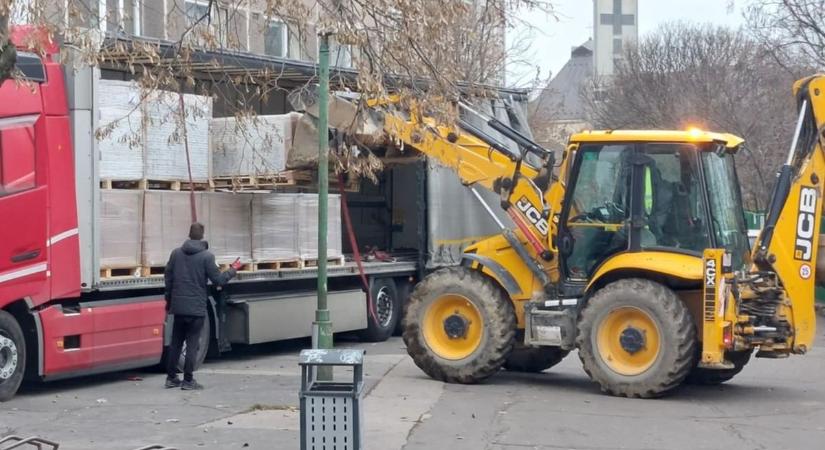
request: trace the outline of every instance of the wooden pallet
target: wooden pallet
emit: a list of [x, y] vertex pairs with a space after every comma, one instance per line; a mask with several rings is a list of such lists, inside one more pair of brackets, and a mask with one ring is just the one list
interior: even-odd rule
[[214, 188], [220, 189], [245, 190], [262, 190], [288, 186], [295, 186], [306, 182], [311, 181], [311, 175], [305, 173], [294, 171], [286, 171], [278, 174], [270, 175], [243, 176], [229, 177], [215, 177], [212, 181]]
[[288, 269], [300, 269], [304, 267], [304, 262], [299, 259], [292, 259], [288, 260], [260, 261], [253, 263], [253, 271], [261, 271], [272, 270], [276, 271]]
[[[327, 265], [332, 267], [343, 266], [346, 264], [346, 259], [343, 255], [338, 257], [332, 257], [327, 259]], [[315, 258], [307, 258], [302, 260], [303, 263], [303, 267], [317, 267], [319, 259]]]
[[105, 267], [100, 269], [100, 279], [107, 279], [129, 277], [135, 277], [140, 275], [142, 267], [140, 266], [127, 266], [123, 267]]
[[183, 190], [188, 191], [191, 189], [198, 191], [205, 191], [212, 190], [214, 186], [211, 181], [205, 182], [193, 182], [177, 180], [161, 180], [144, 179], [140, 180], [101, 180], [100, 184], [102, 189], [121, 189], [144, 190], [164, 190], [179, 191]]
[[165, 273], [165, 266], [143, 266], [140, 271], [141, 277], [145, 277], [160, 276]]

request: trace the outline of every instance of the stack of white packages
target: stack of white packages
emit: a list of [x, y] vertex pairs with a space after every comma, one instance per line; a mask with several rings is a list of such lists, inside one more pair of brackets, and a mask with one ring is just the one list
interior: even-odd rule
[[299, 259], [299, 254], [296, 236], [298, 228], [296, 211], [297, 203], [297, 196], [292, 194], [271, 193], [273, 194], [255, 194], [252, 205], [252, 254], [255, 262], [269, 262], [291, 260]]
[[143, 191], [137, 190], [101, 190], [101, 212], [100, 217], [101, 239], [101, 247], [100, 264], [101, 268], [129, 268], [141, 266], [141, 250], [143, 206]]
[[[181, 245], [187, 238], [191, 222], [190, 192], [158, 191], [145, 191], [144, 235], [142, 261], [143, 259], [143, 266], [154, 267], [165, 265], [172, 250]], [[204, 223], [203, 217], [209, 217], [208, 204], [204, 199], [204, 194], [196, 193], [195, 200], [198, 219]]]
[[98, 103], [100, 114], [97, 131], [101, 137], [98, 142], [100, 154], [100, 179], [133, 180], [139, 180], [144, 178], [143, 148], [143, 109], [141, 105], [139, 91], [132, 83], [120, 81], [106, 80], [100, 80], [98, 88]]
[[[317, 241], [318, 237], [318, 194], [297, 194], [297, 205], [296, 209], [298, 226], [298, 246], [300, 257], [304, 259], [314, 259], [318, 257]], [[329, 194], [328, 205], [328, 258], [336, 258], [342, 256], [342, 240], [340, 194]]]
[[211, 123], [212, 167], [212, 174], [216, 177], [255, 176], [276, 174], [284, 170], [286, 154], [292, 143], [292, 134], [293, 124], [301, 114], [295, 113], [280, 115], [267, 115], [238, 119], [234, 117], [213, 119]]
[[[141, 92], [135, 83], [100, 79], [98, 104], [100, 119], [97, 130], [100, 135], [99, 146], [101, 162], [100, 179], [121, 180], [133, 180], [142, 179], [175, 181], [188, 179], [187, 160], [180, 117], [179, 94], [167, 91], [156, 91], [141, 102]], [[209, 122], [212, 112], [212, 97], [184, 94], [184, 109], [186, 117], [186, 134], [189, 146], [189, 156], [193, 181], [206, 182], [210, 175], [211, 162], [209, 148]]]
[[202, 215], [202, 221], [206, 228], [206, 237], [209, 242], [210, 250], [214, 255], [218, 264], [225, 264], [232, 263], [236, 258], [240, 258], [242, 263], [252, 263], [251, 219], [252, 215], [252, 195], [214, 192], [203, 193], [207, 206], [207, 213]]
[[[180, 107], [179, 94], [166, 91], [154, 92], [145, 103], [144, 113], [148, 123], [147, 126], [145, 148], [145, 178], [153, 180], [188, 180], [186, 148], [183, 138], [184, 131], [180, 117]], [[210, 175], [209, 124], [212, 114], [212, 98], [184, 93], [185, 130], [189, 148], [189, 162], [191, 166], [193, 182], [207, 182]]]

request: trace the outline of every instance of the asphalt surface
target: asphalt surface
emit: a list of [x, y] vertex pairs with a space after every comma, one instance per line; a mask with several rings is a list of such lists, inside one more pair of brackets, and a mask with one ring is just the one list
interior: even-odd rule
[[[398, 337], [382, 344], [362, 344], [356, 341], [341, 341], [342, 346], [367, 348], [367, 396], [365, 402], [365, 449], [588, 449], [823, 449], [825, 440], [825, 321], [820, 320], [816, 347], [807, 355], [781, 360], [754, 359], [735, 380], [719, 387], [684, 387], [665, 399], [635, 400], [604, 396], [586, 377], [574, 352], [556, 367], [544, 373], [532, 375], [501, 372], [484, 384], [471, 386], [443, 384], [429, 379], [410, 362]], [[196, 376], [208, 388], [202, 392], [187, 392], [162, 389], [163, 375], [148, 371], [124, 372], [29, 386], [11, 401], [0, 405], [0, 434], [37, 435], [61, 442], [61, 449], [134, 449], [154, 442], [179, 448], [298, 449], [299, 432], [297, 351], [309, 344], [307, 340], [289, 342], [240, 348], [227, 357], [208, 363]]]

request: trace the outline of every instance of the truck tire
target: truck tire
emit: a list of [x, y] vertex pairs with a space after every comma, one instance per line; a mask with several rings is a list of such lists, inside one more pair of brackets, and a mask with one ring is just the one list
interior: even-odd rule
[[558, 347], [529, 347], [522, 344], [516, 344], [503, 366], [505, 370], [516, 372], [538, 373], [555, 366], [565, 358], [569, 352]]
[[[204, 322], [199, 339], [200, 344], [198, 354], [195, 361], [195, 370], [199, 369], [203, 363], [209, 350], [209, 345], [212, 340], [211, 337], [211, 324], [208, 316]], [[184, 367], [184, 363], [187, 350], [187, 347], [184, 341], [183, 349], [179, 358], [177, 368], [178, 372], [182, 374]], [[167, 345], [163, 350], [159, 368], [163, 371], [166, 371], [169, 348]]]
[[395, 282], [392, 278], [381, 278], [372, 280], [371, 287], [371, 294], [374, 305], [375, 318], [369, 311], [369, 305], [367, 305], [367, 328], [361, 331], [359, 335], [362, 340], [370, 342], [382, 342], [391, 337], [398, 323], [401, 313], [401, 301], [399, 297]]
[[729, 369], [715, 370], [707, 369], [694, 366], [694, 367], [685, 379], [685, 384], [702, 385], [717, 385], [728, 381], [742, 371], [745, 365], [749, 362], [751, 355], [751, 351], [739, 351], [737, 352], [728, 352], [726, 355], [727, 359], [734, 364], [734, 368]]
[[597, 291], [589, 300], [580, 316], [577, 345], [584, 369], [593, 381], [599, 384], [602, 391], [612, 395], [628, 397], [647, 398], [662, 396], [679, 385], [695, 365], [697, 339], [692, 317], [683, 303], [673, 291], [658, 283], [644, 279], [624, 279], [609, 284]]
[[24, 377], [26, 357], [26, 345], [23, 333], [15, 318], [10, 314], [5, 311], [0, 310], [0, 402], [4, 402], [14, 397]]
[[474, 383], [482, 381], [500, 370], [513, 348], [516, 328], [516, 320], [512, 304], [502, 289], [491, 280], [478, 271], [463, 267], [449, 267], [437, 271], [427, 276], [416, 286], [406, 306], [403, 337], [408, 353], [413, 359], [416, 365], [432, 378], [451, 383]]

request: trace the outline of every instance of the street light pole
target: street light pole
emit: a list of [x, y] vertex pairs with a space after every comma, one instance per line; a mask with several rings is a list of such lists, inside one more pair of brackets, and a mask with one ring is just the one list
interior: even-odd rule
[[[319, 120], [318, 127], [319, 139], [318, 184], [319, 188], [318, 197], [318, 248], [317, 305], [313, 327], [313, 348], [320, 349], [333, 349], [333, 330], [327, 303], [327, 241], [328, 219], [328, 153], [329, 149], [328, 138], [329, 57], [329, 33], [323, 32], [320, 34], [319, 57]], [[330, 367], [321, 367], [318, 372], [318, 380], [332, 380], [332, 372]]]

